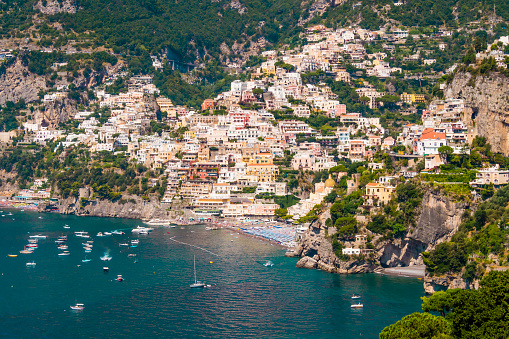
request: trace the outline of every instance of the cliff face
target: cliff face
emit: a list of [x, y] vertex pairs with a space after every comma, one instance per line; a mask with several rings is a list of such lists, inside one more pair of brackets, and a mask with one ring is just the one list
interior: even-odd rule
[[462, 98], [465, 102], [464, 120], [468, 126], [471, 139], [477, 135], [485, 137], [492, 146], [492, 151], [509, 155], [509, 78], [498, 73], [491, 73], [487, 76], [481, 76], [479, 75], [474, 78], [470, 73], [456, 73], [453, 80], [449, 86], [445, 89], [444, 94], [446, 98]]
[[437, 291], [451, 289], [459, 288], [464, 289], [479, 289], [479, 280], [476, 279], [472, 282], [466, 282], [461, 276], [461, 274], [457, 274], [455, 275], [446, 275], [438, 277], [431, 277], [428, 275], [425, 276], [424, 281], [424, 289], [427, 294], [432, 294]]
[[468, 203], [462, 202], [454, 202], [439, 192], [429, 191], [423, 197], [421, 210], [417, 219], [417, 226], [407, 232], [406, 236], [391, 241], [387, 240], [381, 240], [379, 235], [372, 240], [376, 247], [372, 259], [343, 261], [339, 260], [335, 255], [330, 241], [327, 235], [333, 235], [336, 231], [335, 227], [325, 227], [325, 220], [331, 216], [329, 212], [322, 213], [317, 221], [311, 224], [308, 230], [302, 235], [302, 239], [294, 250], [293, 256], [303, 257], [298, 263], [298, 267], [316, 268], [335, 273], [357, 273], [378, 271], [386, 267], [423, 265], [421, 252], [433, 250], [437, 244], [449, 240], [457, 230], [461, 221], [461, 217], [465, 210], [470, 207]]
[[0, 75], [0, 105], [4, 105], [8, 101], [16, 102], [23, 98], [28, 103], [34, 102], [39, 99], [38, 94], [40, 90], [46, 90], [46, 84], [45, 79], [29, 72], [27, 67], [22, 64], [21, 58], [18, 58], [12, 65], [7, 68], [5, 73]]
[[41, 123], [44, 121], [49, 124], [49, 126], [53, 128], [57, 128], [60, 123], [65, 122], [76, 115], [77, 111], [77, 108], [75, 103], [66, 97], [65, 99], [56, 101], [49, 103], [44, 107], [44, 111], [36, 111], [34, 114], [34, 121], [37, 123]]
[[34, 4], [34, 9], [38, 9], [44, 14], [51, 15], [63, 12], [75, 14], [77, 10], [75, 1], [71, 0], [58, 1], [56, 0], [50, 0], [48, 1], [39, 1], [35, 6]]

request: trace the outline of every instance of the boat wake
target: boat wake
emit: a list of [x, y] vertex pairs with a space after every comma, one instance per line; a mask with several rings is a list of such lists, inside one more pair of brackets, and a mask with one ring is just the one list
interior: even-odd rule
[[171, 237], [173, 238], [168, 238], [171, 240], [177, 243], [181, 244], [186, 245], [200, 249], [211, 254], [219, 257], [219, 255], [212, 252], [208, 250], [198, 246], [187, 243], [181, 242], [174, 239], [176, 237]]

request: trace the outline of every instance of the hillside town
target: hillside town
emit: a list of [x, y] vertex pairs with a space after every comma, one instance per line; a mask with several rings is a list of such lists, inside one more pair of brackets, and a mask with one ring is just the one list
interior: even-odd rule
[[[55, 149], [70, 150], [84, 145], [91, 154], [106, 152], [125, 155], [129, 162], [141, 165], [160, 174], [146, 179], [148, 187], [152, 187], [163, 178], [166, 186], [160, 203], [170, 205], [176, 201], [184, 201], [197, 218], [216, 217], [271, 221], [278, 217], [293, 223], [305, 223], [307, 216], [331, 194], [336, 184], [342, 181], [350, 193], [362, 187], [365, 210], [372, 213], [390, 201], [395, 191], [395, 184], [422, 174], [434, 173], [447, 163], [447, 154], [469, 154], [469, 147], [474, 137], [464, 120], [464, 99], [432, 100], [421, 112], [419, 121], [406, 124], [398, 129], [384, 127], [380, 118], [351, 112], [325, 81], [318, 81], [314, 84], [303, 80], [311, 74], [332, 74], [336, 81], [350, 85], [354, 80], [344, 66], [346, 60], [369, 75], [382, 78], [401, 73], [401, 68], [391, 66], [387, 54], [380, 52], [368, 54], [362, 42], [382, 37], [388, 49], [409, 36], [407, 31], [395, 31], [389, 34], [358, 29], [341, 29], [333, 31], [322, 26], [309, 27], [304, 37], [309, 43], [300, 50], [263, 51], [264, 62], [253, 68], [250, 79], [232, 81], [229, 90], [203, 101], [201, 107], [189, 107], [173, 104], [172, 100], [163, 96], [153, 82], [153, 75], [133, 76], [123, 72], [109, 76], [104, 83], [93, 89], [95, 99], [74, 115], [75, 129], [50, 128], [48, 122], [24, 122], [24, 143], [46, 144], [57, 141]], [[491, 183], [497, 187], [508, 183], [508, 171], [495, 167], [480, 167], [476, 179], [469, 183], [473, 191]], [[45, 178], [39, 178], [30, 186], [13, 195], [14, 201], [30, 201], [54, 198]], [[370, 109], [383, 107], [387, 93], [378, 91], [376, 87], [365, 81], [354, 90]], [[402, 93], [395, 103], [415, 112], [417, 104], [423, 106], [427, 99], [423, 94]], [[63, 86], [41, 98], [44, 105], [66, 99], [70, 88]], [[348, 173], [344, 164], [361, 163], [370, 174], [370, 182], [360, 183], [362, 172]], [[127, 79], [126, 90], [115, 94], [107, 93], [106, 88], [118, 79]], [[303, 188], [295, 178], [301, 172], [317, 178], [311, 187]], [[312, 127], [309, 122], [318, 116], [334, 121], [334, 125]], [[387, 168], [388, 158], [399, 163], [398, 172]], [[2, 141], [7, 142], [17, 133], [1, 132]], [[491, 54], [500, 59], [503, 53], [488, 50], [485, 54]], [[291, 202], [281, 205], [280, 199], [292, 197]], [[161, 68], [161, 62], [153, 57], [154, 67]], [[504, 46], [509, 43], [505, 37], [499, 40]], [[167, 127], [154, 133], [158, 124]], [[66, 65], [56, 63], [55, 70]], [[443, 31], [441, 35], [447, 36], [451, 32]], [[422, 60], [431, 65], [434, 60]], [[5, 59], [13, 55], [2, 54]]]

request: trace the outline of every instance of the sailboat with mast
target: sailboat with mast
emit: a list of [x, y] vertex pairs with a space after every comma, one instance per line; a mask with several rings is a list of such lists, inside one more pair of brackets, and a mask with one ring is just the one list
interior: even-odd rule
[[204, 288], [205, 286], [206, 285], [202, 282], [197, 280], [196, 271], [195, 255], [194, 257], [193, 255], [194, 261], [194, 283], [189, 286], [192, 288]]

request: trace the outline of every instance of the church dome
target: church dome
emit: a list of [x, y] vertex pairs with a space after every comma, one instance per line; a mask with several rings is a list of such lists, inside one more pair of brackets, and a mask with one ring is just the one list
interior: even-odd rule
[[329, 177], [325, 182], [325, 187], [328, 188], [333, 188], [335, 186], [336, 182], [332, 179], [330, 174], [329, 173]]

